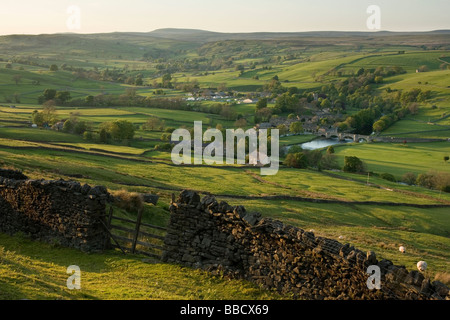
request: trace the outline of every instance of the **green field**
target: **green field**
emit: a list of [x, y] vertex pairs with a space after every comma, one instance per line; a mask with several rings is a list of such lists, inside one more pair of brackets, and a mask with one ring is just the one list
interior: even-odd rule
[[[1, 264], [0, 271], [0, 299], [17, 300], [21, 299], [44, 300], [53, 300], [57, 299], [72, 300], [176, 300], [219, 299], [231, 300], [238, 299], [252, 299], [259, 300], [280, 298], [277, 294], [257, 288], [256, 286], [244, 281], [230, 280], [212, 276], [205, 272], [193, 270], [179, 266], [164, 264], [138, 256], [124, 256], [119, 252], [108, 252], [101, 254], [87, 254], [71, 249], [56, 247], [51, 245], [34, 242], [19, 236], [12, 237], [1, 234], [0, 239]], [[65, 284], [69, 275], [66, 272], [67, 267], [76, 262], [82, 271], [81, 290], [69, 290]]]
[[388, 172], [400, 178], [402, 174], [409, 172], [422, 173], [430, 171], [435, 171], [450, 172], [450, 164], [445, 162], [443, 158], [450, 153], [450, 142], [435, 142], [433, 143], [408, 143], [407, 145], [399, 144], [376, 143], [370, 144], [363, 144], [348, 146], [340, 146], [335, 148], [337, 154], [342, 164], [344, 156], [356, 155], [367, 164], [369, 171], [374, 171], [379, 173]]
[[312, 140], [317, 137], [314, 135], [292, 135], [288, 136], [282, 137], [280, 139], [280, 146], [286, 146], [300, 144], [311, 141]]
[[[31, 179], [69, 179], [92, 185], [105, 185], [111, 192], [121, 190], [159, 194], [158, 206], [145, 205], [145, 222], [161, 226], [167, 226], [172, 195], [187, 189], [214, 195], [219, 199], [306, 230], [314, 229], [315, 235], [333, 238], [365, 250], [375, 250], [379, 259], [385, 258], [414, 271], [419, 260], [428, 262], [427, 275], [433, 278], [449, 275], [450, 247], [450, 193], [383, 180], [379, 175], [390, 172], [399, 182], [405, 173], [423, 173], [450, 174], [450, 161], [443, 160], [450, 151], [450, 106], [450, 70], [446, 68], [450, 54], [447, 34], [390, 35], [293, 35], [267, 39], [254, 35], [236, 35], [230, 39], [195, 32], [178, 39], [135, 33], [78, 35], [0, 36], [0, 167], [22, 170]], [[431, 91], [431, 97], [419, 104], [417, 114], [408, 114], [380, 133], [382, 137], [439, 139], [441, 142], [399, 143], [348, 143], [334, 146], [337, 163], [342, 168], [346, 156], [356, 156], [364, 162], [367, 173], [358, 174], [317, 168], [297, 169], [280, 164], [279, 172], [273, 176], [261, 176], [259, 168], [245, 165], [177, 166], [172, 163], [170, 152], [159, 149], [168, 142], [163, 136], [167, 128], [192, 128], [195, 121], [202, 121], [204, 129], [220, 124], [224, 128], [235, 128], [235, 121], [246, 119], [245, 129], [256, 125], [256, 103], [241, 103], [244, 98], [259, 99], [262, 94], [269, 98], [268, 109], [273, 112], [278, 94], [263, 91], [276, 75], [284, 89], [295, 87], [300, 93], [317, 92], [330, 83], [346, 82], [362, 68], [369, 70], [381, 67], [401, 66], [407, 73], [387, 77], [362, 89], [374, 96], [385, 97], [388, 91], [419, 89]], [[23, 234], [11, 236], [0, 233], [0, 299], [290, 299], [251, 284], [135, 255], [123, 255], [118, 249], [96, 254], [88, 254], [50, 244], [32, 241]], [[55, 105], [57, 120], [66, 120], [76, 115], [78, 121], [86, 121], [91, 137], [49, 129], [31, 127], [33, 110], [45, 110], [37, 99], [48, 88], [70, 92], [72, 101]], [[126, 120], [135, 126], [134, 138], [100, 140], [101, 123]], [[74, 292], [66, 288], [66, 267], [74, 263], [83, 269], [83, 290]], [[87, 103], [85, 99], [91, 95], [97, 97], [144, 97], [156, 102], [149, 106], [142, 103]], [[202, 98], [206, 91], [225, 91], [229, 99], [204, 99], [172, 109], [173, 98], [184, 99], [189, 93]], [[280, 137], [280, 147], [298, 145], [316, 138], [315, 133]], [[278, 116], [286, 116], [292, 112], [307, 115], [324, 110], [299, 100], [292, 110], [284, 111]], [[358, 104], [339, 111], [328, 111], [340, 122], [362, 110]], [[142, 126], [148, 119], [158, 117], [162, 126], [147, 131]], [[135, 218], [135, 213], [116, 209], [125, 217]], [[170, 86], [161, 82], [168, 73], [172, 78]], [[132, 83], [139, 73], [143, 79], [142, 85]], [[405, 255], [398, 252], [400, 244], [407, 248]], [[51, 64], [57, 65], [59, 71], [48, 71]], [[171, 103], [166, 109], [157, 98]], [[426, 66], [428, 71], [415, 73], [422, 66]], [[423, 207], [423, 205], [447, 205], [447, 207]], [[193, 85], [186, 90], [182, 85]]]

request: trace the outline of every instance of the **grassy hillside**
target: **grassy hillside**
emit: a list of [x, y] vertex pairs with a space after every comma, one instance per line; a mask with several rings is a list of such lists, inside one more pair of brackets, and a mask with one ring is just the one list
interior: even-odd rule
[[[21, 299], [42, 300], [66, 299], [71, 300], [177, 300], [222, 299], [236, 300], [247, 299], [280, 299], [279, 295], [269, 291], [260, 289], [248, 282], [227, 279], [175, 265], [162, 264], [157, 261], [134, 255], [124, 255], [120, 252], [107, 252], [100, 254], [86, 254], [76, 250], [64, 248], [32, 241], [19, 235], [12, 237], [0, 233], [0, 299], [17, 300]], [[66, 285], [67, 280], [70, 275], [66, 273], [67, 267], [74, 264], [79, 266], [81, 271], [81, 290], [69, 290]]]
[[[206, 194], [215, 194], [217, 198], [307, 230], [313, 229], [316, 235], [340, 239], [364, 250], [374, 250], [378, 255], [415, 270], [417, 261], [427, 260], [429, 277], [449, 277], [450, 218], [447, 207], [424, 208], [423, 205], [450, 205], [450, 193], [383, 180], [379, 175], [388, 172], [399, 180], [404, 173], [450, 172], [450, 163], [444, 160], [450, 151], [450, 116], [449, 71], [450, 42], [448, 33], [356, 33], [224, 34], [194, 30], [169, 29], [146, 33], [122, 33], [83, 35], [0, 36], [0, 166], [21, 170], [32, 179], [72, 179], [93, 185], [104, 185], [111, 191], [121, 190], [156, 193], [161, 197], [157, 206], [145, 205], [146, 222], [162, 226], [167, 225], [172, 194], [187, 188]], [[352, 79], [359, 69], [371, 70], [380, 67], [402, 66], [406, 73], [385, 77], [381, 83], [372, 83], [363, 90], [383, 99], [391, 91], [418, 89], [431, 91], [430, 98], [419, 104], [417, 113], [410, 113], [384, 130], [380, 135], [401, 138], [438, 138], [444, 141], [427, 143], [351, 143], [334, 146], [337, 164], [342, 168], [345, 156], [358, 156], [373, 175], [326, 170], [288, 168], [282, 162], [277, 176], [260, 176], [260, 168], [236, 165], [175, 166], [170, 153], [161, 149], [166, 128], [192, 128], [194, 121], [202, 121], [205, 129], [220, 124], [224, 128], [233, 128], [240, 117], [247, 119], [246, 129], [254, 126], [256, 103], [236, 103], [248, 97], [255, 98], [276, 75], [284, 88], [296, 87], [301, 92], [317, 91], [328, 84]], [[0, 234], [0, 299], [273, 299], [284, 298], [243, 281], [234, 281], [178, 266], [165, 264], [136, 255], [124, 255], [114, 250], [98, 254], [89, 254], [32, 241], [23, 235], [11, 236]], [[69, 92], [75, 103], [56, 106], [56, 117], [62, 121], [76, 115], [79, 121], [86, 121], [93, 138], [30, 126], [33, 110], [44, 110], [38, 99], [46, 88]], [[103, 122], [125, 119], [136, 126], [134, 139], [101, 142], [98, 133]], [[82, 291], [72, 292], [65, 287], [67, 265], [78, 264], [83, 272]], [[162, 102], [185, 98], [189, 91], [207, 100], [186, 103], [185, 108], [162, 107]], [[280, 146], [296, 145], [315, 139], [316, 135], [302, 134], [280, 138]], [[99, 96], [106, 98], [122, 96], [124, 103], [86, 104], [86, 96]], [[363, 106], [356, 105], [330, 113], [340, 121], [359, 112]], [[165, 126], [143, 131], [142, 125], [156, 116]], [[147, 97], [155, 103], [151, 105], [127, 102], [133, 95]], [[208, 91], [223, 91], [231, 97], [219, 99], [206, 98]], [[316, 111], [310, 102], [294, 110], [308, 115]], [[269, 91], [269, 108], [274, 108], [276, 96]], [[407, 248], [405, 255], [398, 252], [400, 244]], [[123, 215], [134, 219], [134, 213], [119, 211]], [[162, 83], [168, 74], [171, 78], [170, 85]], [[49, 71], [53, 63], [59, 70]], [[425, 65], [426, 72], [415, 71]], [[230, 110], [216, 108], [226, 104]], [[285, 116], [294, 111], [290, 110], [279, 115]], [[142, 84], [135, 82], [141, 76]]]
[[435, 170], [435, 171], [450, 172], [450, 164], [445, 162], [443, 158], [450, 153], [450, 142], [437, 142], [435, 143], [408, 143], [407, 145], [399, 144], [374, 143], [372, 144], [359, 144], [351, 146], [340, 146], [335, 148], [337, 154], [342, 164], [344, 156], [356, 155], [366, 163], [369, 171], [374, 171], [379, 173], [386, 172], [393, 174], [399, 178], [406, 172], [411, 172], [422, 173]]

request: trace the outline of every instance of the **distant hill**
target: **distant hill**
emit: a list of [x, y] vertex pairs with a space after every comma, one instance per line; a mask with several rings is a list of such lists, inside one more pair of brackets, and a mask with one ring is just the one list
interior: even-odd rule
[[202, 30], [190, 29], [164, 28], [166, 29], [158, 29], [148, 33], [153, 37], [176, 40], [183, 41], [202, 42], [200, 43], [230, 40], [285, 40], [289, 39], [292, 40], [302, 38], [344, 38], [363, 37], [402, 36], [444, 35], [450, 35], [450, 30], [439, 30], [427, 32], [393, 32], [389, 31], [367, 32], [363, 32], [351, 31], [347, 32], [341, 31], [328, 31], [306, 32], [266, 32], [244, 33], [224, 33]]
[[202, 30], [192, 29], [184, 29], [168, 28], [163, 29], [158, 29], [148, 33], [149, 36], [160, 38], [170, 39], [182, 41], [205, 42], [222, 40], [226, 39], [228, 34], [226, 34], [215, 32]]
[[[167, 60], [173, 60], [165, 66], [154, 64], [156, 74], [160, 68], [173, 72], [180, 69], [181, 64], [190, 64], [188, 69], [203, 61], [195, 61], [185, 62], [195, 57], [208, 58], [213, 60], [218, 58], [228, 60], [232, 58], [236, 60], [248, 58], [271, 59], [274, 55], [293, 56], [301, 54], [305, 57], [305, 49], [310, 54], [316, 49], [327, 51], [333, 49], [362, 52], [366, 50], [377, 52], [385, 50], [398, 51], [403, 50], [450, 50], [450, 30], [439, 30], [428, 32], [391, 32], [387, 31], [371, 32], [345, 32], [339, 31], [228, 33], [215, 32], [204, 30], [167, 28], [146, 32], [121, 32], [90, 34], [67, 33], [34, 35], [12, 35], [0, 36], [0, 59], [5, 65], [8, 61], [44, 67], [56, 63], [63, 65], [69, 63], [72, 67], [100, 68], [106, 65], [110, 67], [119, 67], [122, 61], [123, 66], [135, 61], [146, 61], [162, 59], [157, 63], [167, 63]], [[219, 66], [203, 66], [201, 71], [216, 70]], [[221, 65], [226, 62], [215, 61]]]

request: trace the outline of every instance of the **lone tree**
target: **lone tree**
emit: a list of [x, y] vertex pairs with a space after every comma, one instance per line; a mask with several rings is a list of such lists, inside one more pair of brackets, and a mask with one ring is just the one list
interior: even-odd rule
[[32, 123], [37, 125], [41, 127], [45, 125], [52, 125], [56, 123], [58, 121], [57, 116], [57, 112], [53, 100], [50, 100], [45, 103], [43, 107], [44, 107], [42, 111], [34, 110], [32, 114]]
[[287, 134], [288, 130], [286, 126], [287, 125], [281, 124], [279, 125], [275, 128], [279, 130], [279, 134], [282, 135], [283, 135]]
[[234, 124], [236, 126], [234, 127], [241, 128], [245, 128], [247, 126], [247, 122], [245, 118], [241, 118], [237, 120], [236, 120]]
[[256, 110], [260, 110], [266, 108], [268, 103], [268, 99], [266, 98], [261, 98], [261, 100], [260, 98], [256, 104]]
[[13, 76], [13, 79], [16, 85], [17, 85], [21, 82], [22, 76], [19, 74], [17, 74]]
[[411, 172], [406, 172], [402, 177], [402, 182], [403, 182], [409, 185], [413, 185], [415, 184], [417, 179], [417, 175]]
[[142, 86], [144, 84], [143, 79], [143, 78], [142, 74], [138, 74], [135, 79], [135, 83], [133, 83], [137, 86]]
[[55, 98], [57, 91], [54, 89], [50, 89], [48, 88], [44, 90], [42, 95], [38, 97], [38, 103], [41, 104], [45, 103], [47, 101], [52, 100]]
[[99, 132], [99, 141], [102, 143], [107, 143], [108, 141], [108, 134], [106, 129], [105, 128], [101, 128]]
[[327, 153], [321, 158], [320, 163], [318, 166], [319, 167], [326, 170], [339, 169], [340, 169], [340, 167], [337, 161], [336, 155], [329, 153]]
[[295, 122], [291, 123], [289, 130], [292, 133], [299, 133], [303, 132], [303, 126], [301, 122]]
[[378, 133], [379, 133], [386, 129], [386, 125], [385, 121], [381, 120], [376, 121], [373, 125], [373, 130]]
[[444, 161], [447, 162], [450, 158], [449, 156], [444, 156]]
[[256, 111], [255, 116], [255, 122], [257, 123], [261, 121], [266, 122], [264, 121], [269, 121], [272, 115], [272, 109], [267, 107], [265, 108], [263, 108]]
[[328, 99], [324, 99], [320, 104], [320, 106], [322, 109], [326, 109], [331, 107], [331, 103]]
[[417, 185], [431, 189], [435, 188], [436, 186], [436, 176], [432, 173], [422, 173], [417, 176], [416, 183]]
[[152, 131], [156, 129], [160, 126], [161, 122], [159, 118], [157, 117], [151, 117], [147, 119], [146, 124], [145, 122], [142, 126], [142, 129], [146, 131]]
[[32, 114], [32, 123], [38, 125], [36, 126], [42, 127], [44, 123], [44, 118], [43, 113], [38, 111], [39, 110], [34, 110]]
[[55, 100], [56, 98], [57, 102], [63, 104], [70, 100], [71, 98], [70, 92], [66, 91], [57, 91], [55, 95]]
[[354, 156], [346, 156], [344, 159], [344, 164], [343, 171], [345, 172], [356, 173], [360, 173], [364, 172], [364, 165], [363, 163], [358, 157]]
[[165, 88], [171, 88], [172, 86], [172, 82], [171, 84], [172, 78], [172, 77], [170, 73], [166, 73], [162, 78], [162, 86]]
[[47, 123], [48, 125], [52, 125], [56, 123], [58, 121], [57, 117], [57, 113], [54, 101], [53, 100], [49, 100], [44, 103], [42, 112], [44, 120], [44, 123]]

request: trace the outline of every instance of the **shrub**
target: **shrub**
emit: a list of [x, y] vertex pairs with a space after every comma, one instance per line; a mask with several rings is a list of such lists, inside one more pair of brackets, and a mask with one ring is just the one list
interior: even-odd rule
[[437, 173], [435, 173], [435, 187], [439, 190], [446, 192], [450, 192], [450, 175], [449, 173], [439, 172]]
[[450, 193], [450, 185], [446, 185], [446, 186], [441, 187], [441, 189], [443, 192]]
[[89, 141], [93, 139], [93, 133], [89, 131], [85, 131], [83, 134], [83, 138], [84, 140], [88, 140]]
[[416, 184], [420, 186], [425, 187], [431, 189], [435, 188], [436, 184], [435, 178], [434, 174], [430, 173], [421, 173], [423, 174], [419, 174], [416, 180]]
[[409, 185], [414, 185], [416, 182], [417, 178], [416, 174], [415, 174], [411, 172], [406, 172], [402, 177], [402, 182], [403, 182]]
[[450, 192], [450, 174], [445, 172], [438, 172], [430, 171], [430, 172], [419, 174], [416, 180], [416, 184], [420, 186], [432, 189], [440, 190], [446, 192]]
[[118, 207], [127, 211], [128, 212], [137, 212], [143, 208], [143, 204], [144, 204], [143, 198], [141, 194], [134, 192], [129, 192], [123, 189], [121, 190], [112, 192], [112, 196], [113, 195], [115, 199], [115, 203]]
[[115, 140], [126, 140], [133, 139], [133, 138], [135, 134], [135, 128], [134, 124], [126, 120], [115, 120], [117, 121], [101, 123], [103, 124], [100, 125], [100, 130], [105, 129], [109, 137], [113, 138]]
[[365, 171], [363, 162], [357, 157], [355, 156], [346, 156], [344, 159], [344, 165], [343, 170], [344, 172], [357, 173], [361, 173]]
[[380, 176], [382, 179], [393, 182], [396, 182], [396, 179], [392, 174], [388, 173], [382, 173]]
[[328, 170], [338, 169], [340, 168], [338, 163], [336, 155], [328, 153], [324, 155], [323, 156], [321, 160], [320, 165], [323, 169]]
[[298, 152], [300, 153], [292, 153], [288, 154], [284, 162], [285, 165], [289, 167], [298, 168], [302, 169], [303, 168], [307, 168], [307, 161], [305, 156], [303, 152]]
[[303, 152], [305, 156], [307, 163], [308, 166], [312, 167], [316, 167], [320, 169], [321, 165], [321, 161], [323, 156], [321, 151], [319, 150], [314, 150], [310, 151], [307, 151]]
[[102, 143], [107, 143], [108, 141], [109, 136], [108, 133], [105, 128], [102, 128], [99, 133], [99, 141]]
[[76, 123], [73, 128], [74, 133], [80, 135], [84, 134], [84, 131], [85, 133], [87, 129], [87, 125], [86, 122], [82, 121], [80, 121]]
[[331, 144], [327, 149], [327, 154], [334, 154], [335, 152], [334, 148]]
[[169, 133], [173, 133], [176, 129], [177, 128], [169, 127], [165, 129], [164, 132]]
[[291, 123], [289, 130], [292, 133], [299, 133], [303, 132], [303, 126], [301, 122], [295, 122]]
[[276, 128], [280, 131], [279, 132], [280, 135], [284, 135], [288, 133], [288, 127], [287, 129], [286, 125], [282, 124], [280, 126], [279, 124]]
[[67, 133], [72, 132], [74, 128], [74, 124], [72, 120], [69, 119], [65, 121], [63, 125], [63, 129], [62, 130]]
[[163, 141], [170, 141], [171, 139], [171, 134], [169, 133], [163, 133], [161, 136], [160, 140]]
[[300, 146], [296, 145], [292, 146], [288, 149], [288, 154], [292, 154], [302, 152], [303, 150]]
[[157, 144], [154, 148], [154, 150], [163, 151], [171, 151], [172, 149], [172, 145], [169, 143], [165, 143], [163, 144]]

